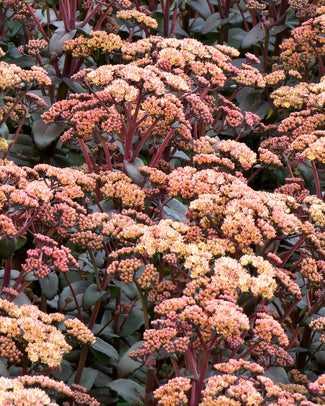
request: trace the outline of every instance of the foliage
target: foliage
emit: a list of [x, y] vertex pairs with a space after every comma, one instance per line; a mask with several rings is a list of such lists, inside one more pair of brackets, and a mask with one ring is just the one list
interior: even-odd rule
[[324, 295], [325, 262], [324, 141], [324, 8], [321, 2], [207, 1], [83, 1], [0, 1], [1, 60], [0, 65], [0, 255], [1, 259], [0, 338], [1, 402], [5, 404], [66, 405], [268, 405], [311, 405], [324, 403], [324, 354], [325, 332]]

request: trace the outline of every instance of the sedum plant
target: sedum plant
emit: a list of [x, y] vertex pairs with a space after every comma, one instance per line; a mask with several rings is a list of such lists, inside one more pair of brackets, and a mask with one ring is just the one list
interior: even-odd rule
[[[227, 39], [232, 9], [237, 7], [246, 31], [253, 27], [241, 47], [253, 51], [244, 53], [226, 44], [204, 44], [196, 39], [194, 30], [189, 38], [167, 36], [177, 32], [180, 16], [188, 32], [201, 17], [195, 2], [168, 2], [141, 4], [137, 2], [62, 2], [46, 3], [41, 11], [37, 2], [1, 3], [1, 11], [12, 18], [27, 38], [17, 48], [24, 59], [10, 60], [16, 45], [10, 44], [11, 24], [0, 26], [3, 38], [2, 73], [2, 126], [0, 178], [0, 222], [1, 290], [0, 311], [1, 401], [12, 404], [107, 405], [120, 404], [167, 405], [311, 405], [324, 403], [323, 347], [324, 343], [324, 271], [323, 132], [323, 87], [322, 36], [323, 6], [310, 4], [304, 14], [302, 5], [291, 1], [290, 8], [298, 10], [294, 28], [285, 40], [288, 4], [239, 3], [207, 4], [208, 13], [222, 15], [219, 43]], [[65, 146], [66, 157], [78, 153], [83, 165], [59, 167], [42, 162], [27, 167], [7, 161], [24, 128], [43, 149]], [[279, 167], [285, 179], [273, 179], [272, 188], [262, 188], [258, 178], [274, 172]], [[250, 37], [263, 34], [264, 42], [259, 51]], [[270, 74], [268, 57], [278, 57]], [[253, 95], [258, 104], [244, 101]], [[264, 57], [261, 69], [259, 53]], [[160, 9], [164, 20], [159, 22]]]

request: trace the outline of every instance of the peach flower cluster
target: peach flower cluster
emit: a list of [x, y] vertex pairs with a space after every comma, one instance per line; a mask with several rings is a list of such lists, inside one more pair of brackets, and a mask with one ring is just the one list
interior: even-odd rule
[[32, 376], [25, 375], [15, 378], [10, 378], [0, 377], [0, 402], [4, 405], [14, 405], [43, 406], [59, 406], [59, 404], [52, 401], [53, 392], [58, 394], [80, 406], [99, 406], [99, 402], [82, 391], [83, 387], [75, 388], [71, 388], [61, 381], [56, 381], [44, 375]]
[[96, 338], [92, 332], [78, 319], [74, 318], [75, 319], [68, 319], [64, 321], [64, 324], [67, 330], [66, 329], [66, 334], [70, 336], [74, 337], [80, 342], [84, 344], [93, 344], [96, 342]]
[[1, 313], [0, 320], [0, 329], [2, 336], [7, 338], [1, 341], [1, 351], [8, 347], [8, 352], [13, 362], [21, 360], [22, 351], [26, 352], [29, 362], [47, 364], [50, 368], [54, 368], [60, 365], [64, 354], [73, 349], [67, 344], [63, 335], [52, 323], [56, 323], [61, 321], [65, 318], [62, 314], [54, 313], [50, 315], [42, 312], [35, 306], [31, 305], [24, 305], [20, 307], [4, 299], [0, 299], [0, 309]]

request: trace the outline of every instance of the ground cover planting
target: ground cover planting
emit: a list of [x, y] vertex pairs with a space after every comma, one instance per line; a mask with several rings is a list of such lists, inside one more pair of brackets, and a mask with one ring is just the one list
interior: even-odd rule
[[269, 405], [304, 406], [325, 404], [325, 174], [325, 6], [321, 1], [189, 0], [181, 1], [79, 0], [0, 0], [0, 405], [125, 406], [242, 406]]

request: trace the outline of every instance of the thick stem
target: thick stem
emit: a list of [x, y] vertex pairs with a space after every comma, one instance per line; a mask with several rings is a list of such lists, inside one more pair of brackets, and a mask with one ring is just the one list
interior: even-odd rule
[[136, 283], [136, 285], [137, 289], [141, 303], [143, 312], [144, 322], [145, 328], [147, 331], [150, 327], [149, 322], [149, 315], [146, 301], [144, 296], [142, 292], [138, 286]]
[[7, 288], [9, 288], [10, 284], [11, 274], [12, 264], [13, 256], [12, 256], [6, 261], [5, 266], [4, 273], [3, 284], [2, 289]]
[[322, 199], [322, 195], [320, 182], [316, 166], [314, 159], [311, 163], [312, 168], [314, 177], [316, 190], [316, 194], [319, 199]]
[[75, 384], [79, 384], [80, 382], [84, 367], [86, 362], [89, 349], [89, 345], [88, 344], [84, 344], [86, 345], [83, 345], [81, 352], [77, 369], [74, 381]]
[[199, 374], [197, 368], [195, 357], [194, 358], [193, 352], [196, 351], [192, 348], [190, 348], [186, 350], [185, 355], [186, 360], [189, 367], [191, 369], [194, 376], [194, 379], [197, 381], [199, 378]]
[[84, 322], [83, 321], [83, 317], [81, 311], [81, 309], [78, 302], [76, 295], [72, 286], [70, 282], [66, 273], [65, 271], [64, 273], [63, 273], [69, 287], [75, 303], [78, 314], [80, 321]]
[[149, 406], [153, 405], [153, 394], [152, 396], [153, 391], [154, 375], [154, 371], [152, 368], [148, 368], [147, 373], [146, 382], [145, 393], [144, 406]]
[[171, 358], [170, 359], [171, 363], [174, 369], [176, 377], [179, 377], [180, 376], [180, 372], [178, 364], [175, 359]]
[[304, 241], [306, 237], [305, 235], [302, 235], [299, 239], [287, 253], [284, 258], [282, 262], [282, 266], [284, 266], [290, 258], [291, 256], [294, 252]]
[[249, 26], [242, 10], [239, 5], [238, 0], [235, 0], [235, 3], [241, 15], [245, 28], [245, 29], [248, 33], [250, 30]]
[[163, 11], [164, 19], [164, 37], [168, 37], [169, 35], [169, 21], [170, 5], [170, 0], [165, 0], [165, 6]]
[[132, 163], [137, 157], [144, 146], [150, 138], [152, 134], [152, 131], [156, 125], [158, 121], [158, 117], [152, 124], [146, 133], [146, 134], [143, 135], [141, 139], [136, 146], [134, 150], [131, 159], [128, 161]]
[[106, 164], [109, 170], [112, 171], [113, 171], [113, 167], [112, 165], [110, 153], [107, 146], [105, 139], [102, 137], [100, 137], [102, 148], [103, 148], [106, 160]]
[[293, 303], [291, 303], [279, 320], [279, 323], [282, 324], [289, 315], [296, 307], [297, 303], [301, 300], [300, 299], [296, 299]]
[[33, 18], [38, 28], [38, 29], [42, 35], [44, 40], [47, 40], [45, 41], [49, 42], [49, 38], [45, 32], [41, 24], [39, 19], [36, 17], [33, 9], [30, 4], [26, 3], [25, 4]]
[[100, 280], [99, 273], [98, 269], [94, 255], [92, 251], [88, 250], [89, 255], [93, 266], [95, 277], [96, 283], [98, 290], [101, 290], [100, 283], [101, 285]]
[[[82, 348], [76, 373], [74, 381], [74, 383], [79, 384], [86, 361], [89, 349], [89, 345], [85, 344]], [[102, 299], [99, 299], [96, 303], [93, 309], [90, 320], [88, 326], [89, 329], [92, 330], [94, 326], [101, 304]]]
[[[303, 348], [309, 349], [311, 344], [311, 337], [312, 331], [309, 326], [305, 326], [304, 328], [304, 332], [299, 346]], [[296, 365], [298, 370], [303, 371], [305, 366], [306, 362], [307, 353], [303, 352], [300, 352], [296, 354], [297, 361]]]
[[81, 139], [79, 140], [82, 150], [83, 154], [85, 158], [88, 170], [89, 170], [89, 173], [92, 173], [93, 171], [92, 163], [88, 152], [87, 149], [87, 148], [83, 139]]
[[199, 378], [196, 384], [197, 384], [196, 389], [196, 404], [199, 404], [204, 383], [206, 373], [208, 366], [211, 353], [211, 351], [205, 351], [204, 354], [203, 362], [202, 364], [200, 373]]
[[176, 129], [172, 128], [167, 135], [160, 147], [155, 155], [152, 159], [149, 165], [150, 167], [154, 167], [158, 161], [161, 155], [166, 147], [168, 143], [172, 137]]
[[76, 15], [77, 1], [75, 0], [70, 0], [70, 19], [69, 24], [72, 30], [75, 29]]
[[263, 57], [264, 69], [264, 73], [268, 73], [268, 55], [269, 37], [269, 29], [265, 29], [265, 39], [264, 44]]
[[25, 123], [26, 117], [26, 111], [24, 111], [24, 115], [22, 119], [20, 121], [17, 129], [12, 140], [11, 141], [8, 147], [8, 149], [5, 154], [4, 153], [3, 159], [6, 159], [9, 154], [19, 135], [23, 125]]
[[64, 3], [64, 0], [59, 0], [59, 8], [61, 16], [62, 20], [63, 19], [65, 30], [66, 32], [70, 32], [71, 29], [70, 28], [68, 12]]
[[170, 29], [170, 35], [173, 35], [174, 34], [177, 18], [178, 12], [178, 8], [175, 4], [175, 10], [174, 8], [173, 16]]

